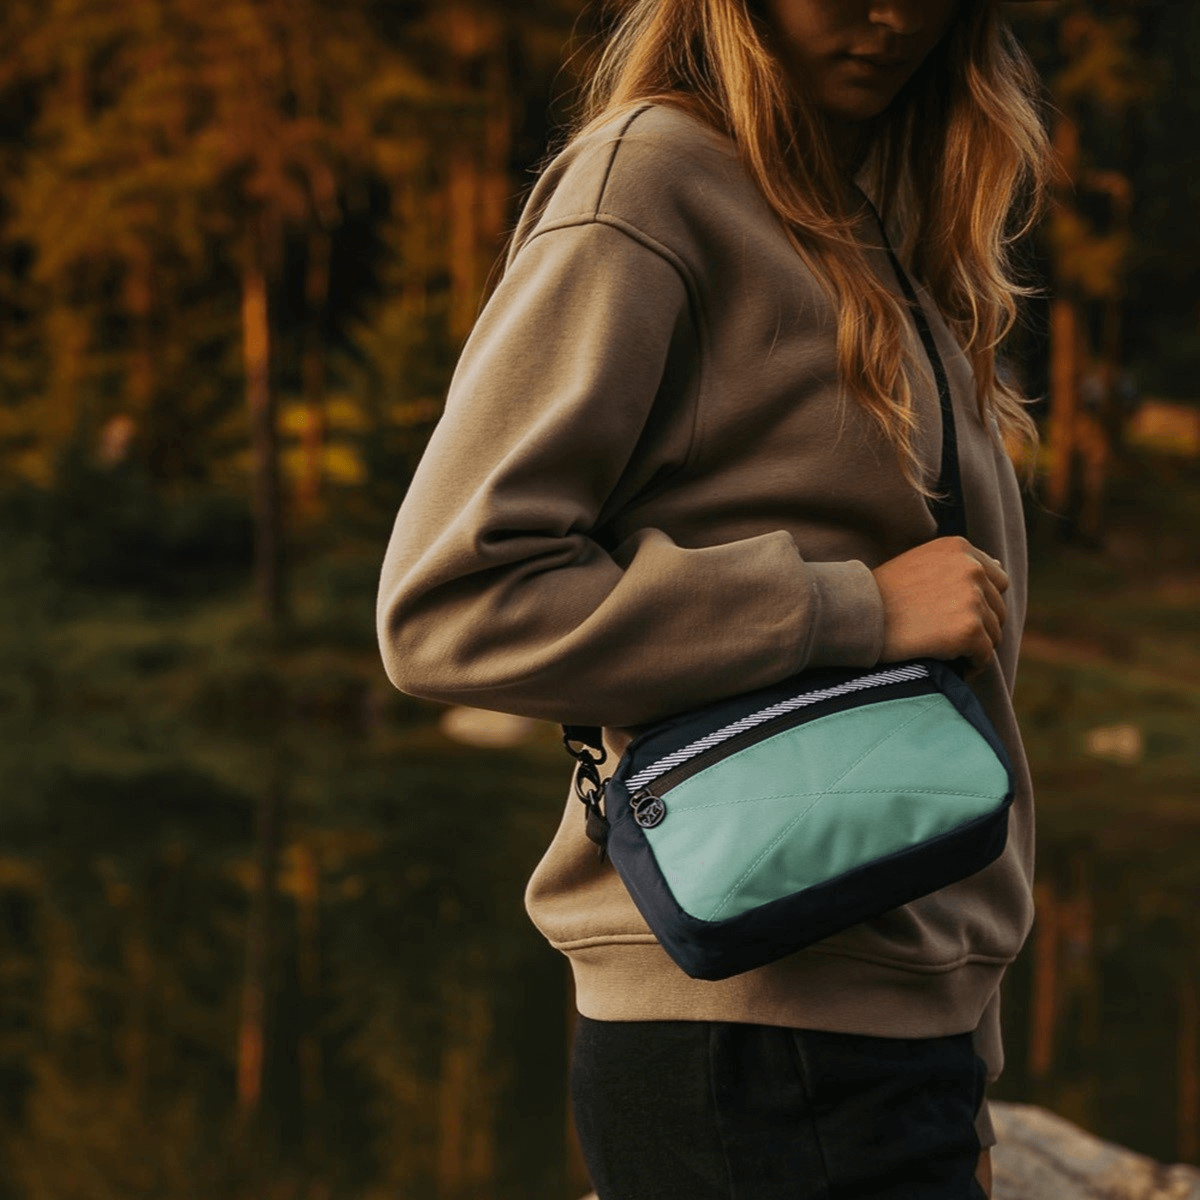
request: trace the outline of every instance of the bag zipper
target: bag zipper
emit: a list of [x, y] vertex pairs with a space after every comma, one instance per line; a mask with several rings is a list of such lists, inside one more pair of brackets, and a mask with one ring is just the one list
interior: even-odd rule
[[[711, 765], [790, 726], [795, 713], [818, 703], [862, 691], [930, 677], [930, 669], [918, 662], [860, 676], [842, 683], [797, 694], [739, 719], [674, 751], [630, 776], [624, 783], [631, 794], [629, 802], [639, 825], [649, 829], [660, 823], [666, 813], [661, 795]], [[648, 787], [652, 783], [657, 783], [653, 791]]]

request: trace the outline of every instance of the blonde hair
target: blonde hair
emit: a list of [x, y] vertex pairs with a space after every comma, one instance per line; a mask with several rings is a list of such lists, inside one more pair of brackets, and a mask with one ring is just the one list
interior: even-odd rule
[[[904, 230], [897, 254], [930, 292], [974, 369], [978, 410], [985, 421], [994, 415], [1008, 444], [1025, 445], [1030, 463], [1038, 434], [1024, 398], [996, 370], [996, 349], [1017, 320], [1017, 298], [1040, 293], [1016, 280], [1011, 247], [1031, 229], [1044, 208], [1052, 154], [1039, 109], [1040, 83], [1035, 68], [991, 0], [961, 0], [958, 13], [940, 42], [886, 110], [864, 126], [870, 148], [865, 181], [880, 202], [882, 219]], [[676, 104], [732, 138], [745, 165], [838, 313], [837, 349], [842, 395], [853, 393], [896, 448], [906, 478], [926, 495], [915, 448], [912, 379], [926, 371], [907, 337], [903, 302], [881, 286], [869, 265], [842, 200], [843, 173], [824, 125], [810, 99], [793, 85], [770, 47], [768, 28], [749, 0], [632, 0], [593, 70], [575, 137], [644, 102]]]

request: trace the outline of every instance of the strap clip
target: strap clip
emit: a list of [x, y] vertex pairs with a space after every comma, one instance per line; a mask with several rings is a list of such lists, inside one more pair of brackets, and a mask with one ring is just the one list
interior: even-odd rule
[[[609, 825], [603, 808], [606, 781], [601, 778], [599, 768], [607, 759], [607, 753], [602, 744], [594, 748], [564, 730], [563, 743], [567, 751], [577, 762], [574, 783], [575, 793], [585, 807], [586, 813], [585, 834], [597, 845], [600, 861], [605, 861]], [[580, 741], [579, 749], [573, 746], [572, 741]]]

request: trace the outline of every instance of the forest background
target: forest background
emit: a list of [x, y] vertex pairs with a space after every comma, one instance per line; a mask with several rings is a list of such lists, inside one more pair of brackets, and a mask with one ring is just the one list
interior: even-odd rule
[[[6, 486], [58, 541], [53, 567], [62, 577], [181, 587], [178, 575], [237, 569], [251, 555], [266, 620], [279, 627], [289, 608], [288, 562], [305, 563], [353, 531], [376, 545], [395, 512], [524, 191], [569, 114], [573, 84], [605, 15], [574, 0], [504, 3], [273, 3], [266, 0], [18, 0], [5, 6], [0, 84], [0, 306], [0, 457]], [[1003, 350], [1028, 394], [1039, 398], [1047, 434], [1044, 499], [1069, 532], [1103, 536], [1103, 494], [1138, 402], [1147, 396], [1190, 402], [1200, 358], [1195, 154], [1200, 88], [1189, 59], [1198, 37], [1194, 7], [1141, 0], [1043, 1], [1011, 14], [1047, 81], [1046, 114], [1064, 170], [1053, 209], [1022, 263], [1049, 288], [1045, 302], [1031, 304]]]
[[[251, 1178], [250, 1156], [206, 1158], [212, 1133], [158, 1055], [186, 1034], [215, 1062], [213, 1111], [229, 1110], [234, 1146], [258, 1144], [269, 1089], [293, 1088], [313, 1110], [334, 1092], [320, 1018], [330, 982], [316, 923], [331, 884], [368, 891], [354, 856], [393, 837], [398, 817], [384, 809], [337, 832], [288, 774], [321, 729], [412, 750], [440, 713], [393, 691], [379, 668], [372, 620], [375, 581], [386, 538], [523, 195], [569, 116], [578, 74], [609, 15], [578, 0], [8, 0], [0, 10], [0, 708], [4, 728], [0, 924], [5, 979], [0, 1055], [13, 1196], [182, 1194], [190, 1155], [207, 1163], [209, 1189]], [[1131, 772], [1172, 813], [1194, 792], [1198, 768], [1183, 732], [1196, 717], [1200, 594], [1194, 531], [1200, 512], [1200, 73], [1200, 5], [1153, 0], [1040, 0], [1008, 11], [1046, 81], [1046, 113], [1062, 166], [1051, 213], [1023, 248], [1023, 265], [1047, 290], [1026, 306], [1003, 355], [1030, 397], [1046, 436], [1028, 506], [1035, 572], [1022, 711], [1042, 797], [1059, 797], [1064, 829], [1084, 824], [1081, 796], [1127, 798]], [[387, 1179], [424, 1179], [438, 1196], [474, 1194], [495, 1172], [495, 1145], [470, 1132], [470, 1054], [486, 1057], [493, 1017], [444, 999], [465, 992], [456, 960], [435, 1009], [460, 1038], [429, 1070], [438, 1079], [428, 1152], [413, 1138], [370, 1143]], [[188, 805], [220, 816], [229, 960], [214, 955], [208, 1001], [162, 960], [178, 929], [160, 923], [165, 873], [187, 876], [196, 847], [178, 832]], [[1066, 853], [1038, 883], [1043, 926], [1026, 1049], [1029, 1081], [1050, 1076], [1065, 1005], [1060, 958], [1091, 929], [1083, 860]], [[1147, 1151], [1196, 1159], [1200, 1106], [1196, 970], [1191, 962], [1173, 975], [1180, 1054], [1170, 1150], [1147, 1140]], [[118, 1147], [143, 1134], [155, 1105], [190, 1150], [147, 1156], [146, 1181], [123, 1182]], [[420, 1108], [419, 1090], [366, 1033], [359, 1050], [397, 1105]], [[1195, 883], [1186, 872], [1145, 901], [1145, 920], [1191, 912]], [[1057, 1107], [1083, 1121], [1092, 1113], [1087, 1085], [1064, 1085]], [[410, 885], [445, 911], [445, 864]], [[271, 1085], [271, 1054], [282, 1038], [294, 1064]], [[301, 1119], [267, 1138], [314, 1145]], [[282, 966], [281, 903], [296, 947]], [[398, 943], [362, 936], [382, 964]], [[161, 826], [163, 789], [181, 809]]]

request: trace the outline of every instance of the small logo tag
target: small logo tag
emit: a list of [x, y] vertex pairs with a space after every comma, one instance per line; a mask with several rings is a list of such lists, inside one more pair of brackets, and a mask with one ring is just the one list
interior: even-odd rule
[[640, 793], [631, 799], [631, 804], [636, 822], [643, 828], [654, 828], [662, 822], [666, 814], [666, 807], [664, 801], [651, 793]]

